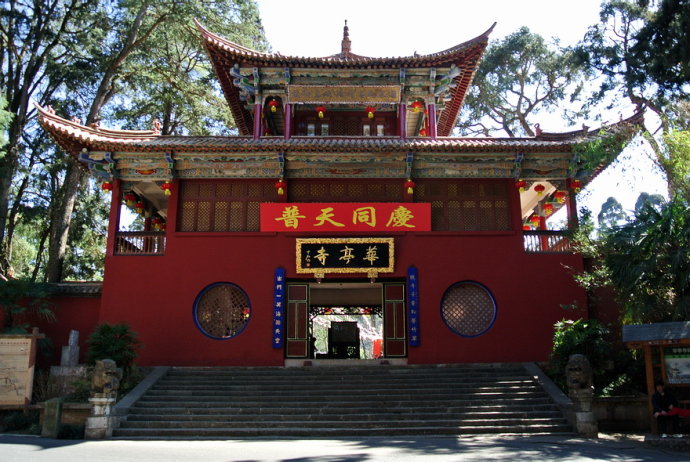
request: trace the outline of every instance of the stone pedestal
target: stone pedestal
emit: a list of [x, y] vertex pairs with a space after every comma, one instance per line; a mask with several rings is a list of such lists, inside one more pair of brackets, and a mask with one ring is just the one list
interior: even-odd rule
[[575, 390], [571, 389], [569, 395], [573, 402], [574, 406], [576, 426], [576, 431], [580, 434], [587, 437], [594, 438], [598, 438], [598, 425], [592, 408], [593, 396], [593, 390], [590, 388], [585, 388], [583, 389]]
[[105, 396], [95, 396], [88, 399], [92, 406], [92, 416], [86, 420], [85, 429], [85, 439], [101, 439], [111, 437], [114, 429], [119, 421], [118, 417], [111, 415], [112, 407], [116, 401], [115, 397], [108, 396], [104, 394], [95, 394]]
[[60, 430], [63, 402], [61, 398], [53, 398], [45, 402], [43, 423], [41, 433], [41, 437], [52, 438], [57, 438]]
[[69, 337], [69, 342], [67, 346], [62, 347], [61, 366], [51, 366], [50, 371], [50, 375], [53, 379], [61, 395], [67, 395], [75, 391], [74, 382], [80, 379], [86, 378], [87, 374], [86, 366], [79, 364], [79, 354], [80, 352], [78, 344], [79, 332], [75, 330], [71, 330]]

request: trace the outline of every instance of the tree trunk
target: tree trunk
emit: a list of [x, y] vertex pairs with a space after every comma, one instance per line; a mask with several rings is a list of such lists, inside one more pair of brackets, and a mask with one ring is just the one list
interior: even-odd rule
[[78, 190], [82, 179], [82, 172], [77, 163], [78, 162], [71, 157], [68, 167], [64, 183], [55, 206], [55, 212], [52, 216], [52, 228], [50, 236], [48, 258], [48, 263], [46, 273], [48, 282], [59, 282], [62, 278], [64, 258], [66, 253], [67, 245], [67, 241]]

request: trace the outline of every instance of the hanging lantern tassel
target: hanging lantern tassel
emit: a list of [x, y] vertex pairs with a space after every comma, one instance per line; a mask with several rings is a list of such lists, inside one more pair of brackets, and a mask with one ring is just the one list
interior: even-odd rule
[[145, 205], [142, 201], [138, 201], [135, 205], [136, 212], [139, 214], [143, 214], [144, 213]]
[[414, 188], [416, 185], [411, 179], [407, 179], [407, 180], [404, 185], [406, 192], [408, 195], [412, 195], [414, 192]]
[[516, 189], [517, 187], [522, 194], [523, 191], [524, 193], [527, 188], [527, 182], [524, 180], [517, 180], [515, 183]]
[[103, 191], [110, 192], [112, 191], [113, 187], [112, 183], [108, 181], [106, 181], [102, 183], [101, 188]]
[[374, 118], [374, 114], [376, 109], [372, 106], [368, 106], [366, 109], [367, 114], [370, 119]]
[[325, 112], [326, 112], [326, 108], [323, 106], [317, 106], [315, 109], [317, 112], [319, 118], [324, 118]]
[[534, 191], [540, 196], [542, 195], [545, 189], [545, 186], [541, 184], [537, 184], [534, 188]]
[[287, 186], [286, 182], [281, 178], [281, 179], [274, 184], [274, 186], [279, 196], [283, 196], [285, 194], [285, 190]]
[[164, 181], [166, 182], [162, 183], [161, 188], [166, 196], [170, 196], [172, 193], [171, 188], [172, 190], [172, 183], [168, 181]]
[[137, 201], [137, 197], [133, 192], [129, 192], [124, 195], [124, 199], [127, 206], [131, 207], [134, 206], [136, 199]]

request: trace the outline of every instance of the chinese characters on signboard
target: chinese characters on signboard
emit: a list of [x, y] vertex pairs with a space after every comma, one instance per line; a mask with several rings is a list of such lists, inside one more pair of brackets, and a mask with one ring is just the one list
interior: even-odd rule
[[664, 352], [665, 366], [667, 377], [668, 384], [677, 384], [690, 383], [690, 347], [684, 346], [675, 346], [673, 347], [666, 347]]
[[272, 344], [273, 348], [282, 348], [283, 344], [283, 334], [285, 325], [284, 316], [285, 312], [284, 307], [285, 285], [285, 270], [282, 268], [277, 268], [275, 272], [274, 281], [273, 323], [273, 339]]
[[394, 272], [394, 238], [327, 238], [315, 239], [297, 239], [296, 246], [296, 267], [297, 273], [312, 273], [316, 274], [337, 273], [360, 273], [375, 274], [385, 272]]
[[391, 232], [410, 231], [431, 231], [431, 203], [260, 203], [260, 215], [261, 219], [260, 228], [262, 232], [280, 232], [297, 231], [320, 232], [373, 232], [387, 231]]
[[409, 321], [408, 325], [409, 335], [409, 345], [413, 347], [419, 346], [420, 342], [419, 317], [418, 275], [417, 267], [412, 266], [408, 268], [407, 280], [408, 302], [408, 317]]

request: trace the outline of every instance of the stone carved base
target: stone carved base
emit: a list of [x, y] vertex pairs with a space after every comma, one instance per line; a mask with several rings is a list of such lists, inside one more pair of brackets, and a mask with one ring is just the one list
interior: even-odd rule
[[112, 437], [113, 430], [119, 423], [119, 418], [111, 415], [111, 411], [116, 399], [110, 396], [103, 396], [104, 394], [95, 394], [100, 396], [95, 396], [88, 399], [92, 406], [92, 417], [87, 418], [85, 426], [85, 439], [100, 439]]
[[109, 438], [113, 435], [113, 429], [117, 427], [119, 423], [119, 418], [115, 416], [97, 416], [87, 418], [85, 425], [85, 431], [84, 435], [85, 439], [89, 440]]

